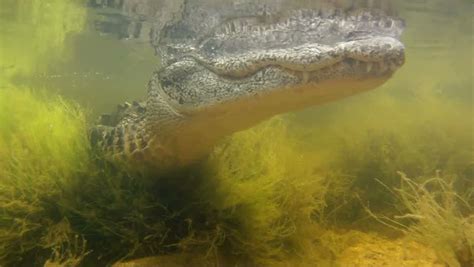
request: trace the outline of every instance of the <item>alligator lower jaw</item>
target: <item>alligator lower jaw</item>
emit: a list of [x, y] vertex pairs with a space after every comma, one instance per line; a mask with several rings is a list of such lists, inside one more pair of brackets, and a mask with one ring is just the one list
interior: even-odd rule
[[[376, 76], [367, 74], [363, 76], [355, 76], [341, 77], [337, 79], [318, 80], [318, 77], [311, 74], [302, 72], [294, 75], [303, 76], [301, 80], [307, 79], [307, 82], [287, 86], [269, 91], [251, 95], [244, 96], [234, 100], [209, 106], [199, 108], [192, 111], [188, 110], [185, 112], [192, 121], [209, 120], [219, 120], [222, 124], [216, 122], [216, 126], [221, 125], [225, 125], [228, 120], [246, 121], [250, 125], [244, 125], [242, 128], [244, 129], [255, 124], [255, 120], [260, 121], [275, 115], [300, 110], [309, 107], [324, 104], [377, 88], [383, 84], [392, 76], [393, 72], [387, 72]], [[237, 119], [242, 116], [241, 120]]]
[[321, 81], [317, 83], [309, 83], [283, 88], [262, 94], [244, 97], [204, 108], [200, 108], [189, 113], [181, 124], [177, 127], [164, 139], [160, 138], [164, 143], [160, 141], [160, 149], [165, 148], [169, 155], [173, 155], [173, 165], [188, 165], [206, 155], [222, 138], [235, 132], [247, 129], [275, 115], [299, 110], [306, 107], [320, 105], [353, 95], [375, 88], [385, 83], [391, 74], [386, 74], [375, 77], [362, 79], [353, 77], [334, 80]]

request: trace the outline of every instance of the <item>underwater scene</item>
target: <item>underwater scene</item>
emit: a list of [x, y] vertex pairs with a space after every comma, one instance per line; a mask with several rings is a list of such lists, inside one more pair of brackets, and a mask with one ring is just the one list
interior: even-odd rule
[[175, 266], [335, 266], [409, 266], [474, 267], [474, 189], [473, 2], [468, 0], [29, 0], [0, 0], [0, 267], [19, 266], [112, 266], [116, 267]]

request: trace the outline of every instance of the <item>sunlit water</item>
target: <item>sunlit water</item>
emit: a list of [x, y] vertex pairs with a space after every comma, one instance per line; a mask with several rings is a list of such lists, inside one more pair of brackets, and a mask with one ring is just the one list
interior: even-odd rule
[[[65, 52], [60, 59], [51, 62], [47, 60], [35, 62], [38, 72], [26, 75], [16, 75], [15, 83], [50, 88], [93, 109], [95, 114], [112, 110], [115, 105], [124, 101], [142, 98], [146, 91], [146, 84], [152, 73], [159, 63], [159, 59], [154, 56], [152, 48], [146, 41], [128, 37], [127, 28], [136, 18], [119, 17], [116, 12], [105, 9], [88, 7], [84, 31], [65, 35]], [[417, 1], [406, 0], [397, 2], [397, 9], [406, 22], [407, 26], [404, 36], [404, 41], [407, 48], [407, 63], [393, 79], [407, 86], [416, 86], [425, 81], [433, 84], [432, 89], [449, 98], [458, 98], [469, 104], [471, 101], [472, 65], [472, 7], [470, 1], [416, 0]], [[11, 16], [8, 8], [11, 1], [2, 0], [3, 14]], [[403, 88], [391, 88], [395, 91], [404, 92]], [[449, 89], [444, 87], [440, 84], [448, 85]], [[21, 20], [14, 23], [22, 24]]]

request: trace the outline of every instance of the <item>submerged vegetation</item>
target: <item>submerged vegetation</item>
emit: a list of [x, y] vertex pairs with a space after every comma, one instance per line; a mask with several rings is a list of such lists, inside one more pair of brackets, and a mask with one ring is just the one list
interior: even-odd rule
[[[473, 222], [472, 207], [472, 181], [465, 172], [466, 164], [449, 170], [454, 174], [428, 180], [422, 171], [416, 181], [402, 176], [400, 188], [389, 178], [396, 160], [386, 160], [377, 150], [390, 151], [383, 145], [371, 147], [361, 141], [341, 146], [341, 156], [326, 158], [299, 148], [299, 142], [292, 136], [285, 119], [277, 118], [225, 140], [206, 160], [197, 166], [164, 176], [127, 173], [107, 164], [90, 149], [87, 137], [87, 126], [80, 108], [57, 97], [43, 96], [13, 88], [1, 90], [0, 107], [3, 122], [0, 134], [0, 196], [1, 200], [0, 233], [0, 263], [9, 266], [36, 264], [70, 266], [110, 264], [121, 260], [160, 255], [177, 255], [175, 260], [179, 262], [188, 257], [202, 265], [230, 265], [240, 263], [270, 266], [305, 266], [316, 263], [323, 265], [335, 264], [358, 249], [353, 244], [384, 243], [389, 254], [394, 245], [379, 238], [367, 237], [354, 229], [366, 231], [371, 227], [360, 227], [359, 220], [378, 230], [377, 221], [403, 232], [405, 236], [436, 251], [439, 258], [451, 266], [472, 261]], [[380, 142], [370, 134], [367, 140], [381, 145], [387, 140], [398, 145], [396, 150], [405, 155], [400, 136], [381, 137]], [[358, 151], [359, 160], [355, 162], [348, 151]], [[373, 169], [374, 173], [352, 171], [361, 168]], [[348, 215], [349, 208], [362, 211]], [[390, 234], [388, 229], [379, 231], [379, 235]], [[411, 162], [419, 157], [412, 157], [401, 162]], [[368, 221], [367, 207], [374, 220]], [[380, 191], [388, 191], [387, 195], [380, 196]]]
[[472, 186], [469, 190], [469, 199], [462, 198], [453, 188], [453, 183], [438, 176], [426, 180], [422, 182], [416, 182], [412, 179], [408, 178], [405, 174], [400, 173], [401, 180], [400, 187], [392, 190], [388, 188], [399, 200], [401, 208], [405, 213], [401, 215], [397, 215], [392, 218], [385, 216], [380, 217], [369, 211], [376, 219], [385, 225], [403, 232], [410, 238], [420, 242], [435, 249], [440, 258], [449, 266], [468, 266], [473, 264], [474, 246], [474, 216], [472, 204], [467, 201], [472, 199]]
[[[366, 214], [359, 202], [370, 203], [370, 208], [374, 211], [393, 212], [393, 208], [397, 203], [397, 199], [376, 180], [381, 180], [389, 188], [398, 187], [400, 182], [398, 171], [402, 171], [411, 177], [418, 179], [432, 176], [440, 171], [442, 177], [451, 177], [455, 190], [466, 199], [473, 198], [469, 189], [474, 187], [474, 166], [472, 160], [474, 156], [474, 149], [472, 141], [472, 128], [474, 124], [468, 117], [464, 120], [458, 119], [471, 113], [471, 107], [429, 95], [421, 96], [417, 100], [400, 102], [395, 98], [376, 93], [359, 102], [346, 103], [345, 107], [337, 113], [338, 119], [324, 113], [320, 116], [325, 119], [330, 118], [330, 122], [320, 121], [328, 128], [302, 129], [305, 135], [319, 136], [323, 141], [315, 140], [309, 149], [315, 151], [319, 148], [323, 151], [328, 159], [322, 169], [328, 171], [328, 175], [332, 177], [331, 181], [343, 187], [334, 197], [329, 199], [326, 219], [334, 222], [364, 225], [367, 221]], [[379, 110], [377, 116], [367, 115], [366, 104]]]
[[[207, 163], [204, 182], [199, 194], [209, 210], [217, 215], [216, 230], [219, 236], [213, 237], [221, 242], [223, 247], [229, 250], [230, 254], [241, 255], [248, 258], [249, 262], [267, 266], [274, 266], [282, 262], [306, 261], [308, 263], [316, 261], [312, 252], [315, 240], [319, 233], [319, 227], [312, 217], [315, 212], [321, 210], [325, 204], [326, 183], [324, 178], [315, 172], [310, 155], [302, 155], [295, 149], [294, 144], [288, 136], [286, 123], [280, 119], [274, 119], [256, 128], [235, 135], [223, 145], [214, 151]], [[217, 249], [219, 244], [206, 244], [213, 246], [208, 249]]]
[[27, 90], [16, 90], [11, 87], [6, 90], [0, 90], [0, 119], [2, 123], [0, 129], [0, 206], [1, 210], [0, 221], [0, 260], [2, 264], [18, 262], [33, 257], [32, 251], [53, 250], [66, 245], [76, 234], [70, 230], [68, 221], [61, 213], [61, 206], [57, 205], [64, 195], [70, 194], [70, 190], [78, 184], [78, 174], [84, 172], [89, 164], [88, 141], [85, 135], [85, 122], [84, 117], [77, 107], [66, 103], [58, 97], [52, 99], [40, 101]]
[[[238, 135], [217, 150], [202, 168], [165, 177], [134, 176], [106, 167], [89, 149], [84, 115], [79, 108], [58, 98], [35, 97], [29, 90], [1, 90], [0, 115], [12, 115], [3, 121], [0, 138], [2, 150], [0, 194], [2, 214], [0, 224], [0, 263], [10, 265], [41, 263], [77, 266], [81, 261], [111, 263], [122, 258], [181, 252], [200, 254], [204, 260], [212, 262], [224, 254], [231, 258], [237, 257], [248, 262], [269, 263], [285, 260], [294, 255], [304, 255], [310, 250], [317, 228], [311, 217], [313, 211], [322, 208], [325, 188], [322, 178], [314, 174], [309, 160], [301, 157], [286, 142], [284, 126], [282, 120], [275, 120], [258, 128]], [[279, 133], [271, 141], [265, 137], [270, 133]], [[293, 169], [296, 162], [300, 168]]]

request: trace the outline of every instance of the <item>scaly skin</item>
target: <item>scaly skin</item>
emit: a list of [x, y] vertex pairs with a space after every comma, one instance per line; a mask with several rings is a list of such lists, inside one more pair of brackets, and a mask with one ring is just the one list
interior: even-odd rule
[[187, 165], [201, 158], [223, 137], [252, 126], [275, 115], [329, 102], [375, 88], [387, 81], [404, 62], [404, 46], [399, 40], [404, 25], [400, 19], [388, 15], [384, 2], [370, 1], [375, 6], [355, 7], [351, 2], [337, 6], [320, 1], [263, 0], [230, 2], [213, 0], [173, 1], [169, 0], [125, 1], [121, 5], [122, 10], [143, 10], [142, 17], [147, 17], [153, 26], [147, 35], [161, 60], [161, 67], [154, 74], [148, 85], [148, 95], [145, 102], [122, 106], [116, 115], [103, 117], [101, 124], [94, 129], [92, 137], [94, 144], [113, 158], [125, 160], [132, 163], [145, 162], [158, 168], [166, 168]]

